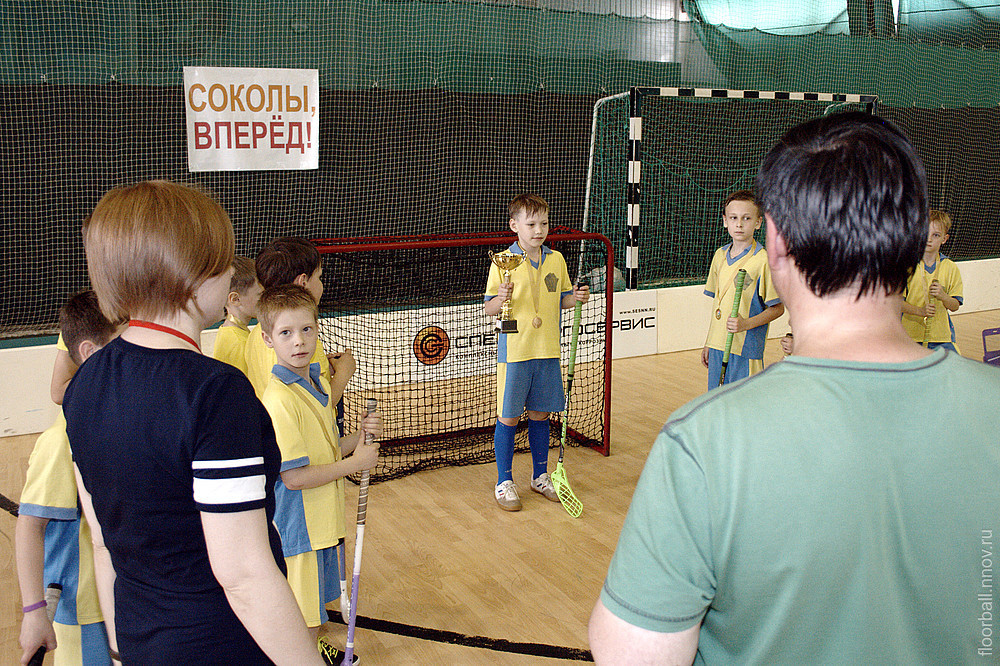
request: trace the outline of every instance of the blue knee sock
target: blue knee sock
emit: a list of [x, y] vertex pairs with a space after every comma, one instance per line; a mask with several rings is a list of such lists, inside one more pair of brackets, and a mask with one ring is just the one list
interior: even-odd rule
[[502, 423], [498, 420], [495, 427], [494, 440], [495, 455], [498, 473], [498, 485], [505, 481], [512, 480], [512, 465], [515, 443], [515, 436], [516, 428]]
[[550, 439], [550, 428], [548, 419], [537, 421], [529, 419], [528, 424], [528, 436], [533, 465], [533, 471], [532, 478], [536, 478], [542, 474], [547, 472], [547, 463]]

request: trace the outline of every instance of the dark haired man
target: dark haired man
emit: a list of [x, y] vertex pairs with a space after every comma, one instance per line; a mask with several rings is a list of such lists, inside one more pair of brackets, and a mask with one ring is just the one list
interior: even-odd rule
[[815, 120], [790, 130], [762, 162], [756, 183], [767, 225], [768, 254], [773, 280], [788, 310], [795, 337], [795, 355], [756, 376], [693, 401], [672, 415], [650, 453], [590, 624], [590, 642], [598, 663], [969, 663], [983, 655], [981, 623], [996, 616], [975, 603], [977, 592], [985, 593], [983, 552], [993, 552], [994, 530], [1000, 530], [1000, 411], [996, 406], [1000, 371], [941, 350], [930, 352], [911, 341], [900, 323], [902, 291], [928, 237], [925, 170], [906, 138], [891, 123], [863, 114], [844, 114]]

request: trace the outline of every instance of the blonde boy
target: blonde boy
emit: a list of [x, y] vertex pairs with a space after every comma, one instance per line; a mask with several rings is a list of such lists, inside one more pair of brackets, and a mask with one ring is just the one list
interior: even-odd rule
[[225, 308], [227, 317], [218, 331], [213, 351], [213, 357], [234, 366], [247, 375], [246, 348], [250, 333], [249, 321], [256, 316], [256, 307], [262, 288], [256, 277], [254, 261], [246, 257], [236, 256], [233, 263], [234, 273], [230, 280], [230, 288]]
[[[258, 281], [264, 289], [291, 284], [299, 285], [307, 290], [318, 307], [324, 291], [321, 258], [314, 245], [305, 239], [298, 237], [279, 237], [267, 245], [256, 257], [255, 264]], [[246, 348], [247, 375], [258, 397], [262, 396], [276, 361], [275, 352], [264, 342], [259, 325], [250, 333]], [[330, 381], [334, 403], [339, 401], [347, 384], [355, 370], [355, 361], [350, 349], [340, 353], [326, 353], [318, 336], [312, 360], [319, 363], [322, 375]]]
[[496, 317], [506, 299], [513, 300], [518, 333], [500, 333], [498, 341], [498, 398], [494, 442], [498, 479], [493, 496], [500, 508], [507, 511], [519, 511], [523, 507], [512, 476], [515, 430], [522, 413], [527, 412], [529, 445], [532, 456], [532, 477], [529, 488], [551, 501], [558, 501], [547, 467], [549, 444], [549, 413], [561, 411], [565, 405], [560, 366], [560, 310], [589, 300], [589, 287], [571, 284], [563, 255], [544, 245], [549, 229], [549, 210], [547, 202], [537, 194], [520, 194], [511, 201], [508, 208], [510, 229], [517, 234], [517, 240], [507, 250], [527, 258], [512, 273], [512, 281], [504, 283], [498, 268], [491, 265], [484, 300], [484, 312]]
[[[730, 332], [734, 334], [725, 380], [727, 384], [763, 370], [763, 354], [768, 324], [785, 311], [771, 280], [766, 251], [754, 237], [762, 222], [760, 207], [752, 192], [742, 189], [729, 195], [724, 204], [723, 224], [732, 241], [717, 250], [713, 258], [704, 291], [713, 301], [708, 336], [702, 352], [702, 363], [708, 370], [708, 389], [718, 386], [726, 340]], [[730, 317], [735, 296], [735, 279], [740, 268], [747, 271], [737, 317]]]
[[957, 311], [963, 302], [963, 283], [956, 263], [940, 253], [940, 246], [948, 240], [952, 221], [948, 213], [938, 210], [930, 210], [928, 238], [923, 257], [907, 284], [902, 319], [904, 327], [911, 338], [929, 348], [945, 347], [956, 353], [955, 331], [949, 313]]
[[[344, 477], [374, 467], [378, 452], [378, 443], [366, 441], [362, 434], [368, 433], [377, 438], [381, 433], [381, 417], [377, 413], [364, 416], [361, 430], [340, 439], [337, 431], [329, 381], [321, 374], [320, 363], [312, 361], [317, 344], [317, 305], [311, 293], [302, 286], [291, 284], [265, 289], [258, 303], [258, 316], [265, 344], [274, 351], [277, 360], [261, 399], [271, 416], [282, 459], [280, 477], [276, 485], [275, 523], [278, 529], [288, 570], [288, 579], [309, 628], [316, 638], [320, 626], [328, 620], [325, 606], [341, 597], [340, 580], [346, 573], [339, 570], [337, 547], [342, 547], [346, 528], [344, 512]], [[320, 640], [320, 649], [332, 664], [340, 652], [324, 640]]]
[[[54, 651], [54, 665], [111, 664], [107, 634], [98, 602], [93, 563], [93, 550], [90, 527], [80, 513], [72, 460], [65, 420], [60, 409], [56, 422], [38, 437], [30, 458], [24, 487], [21, 494], [15, 535], [17, 571], [24, 611], [19, 640], [24, 651], [22, 663], [27, 661], [41, 645]], [[85, 291], [70, 298], [60, 311], [61, 336], [74, 369], [116, 336], [120, 329], [101, 313], [94, 291]], [[61, 585], [62, 593], [53, 622], [49, 621], [44, 600], [45, 587], [52, 584]]]

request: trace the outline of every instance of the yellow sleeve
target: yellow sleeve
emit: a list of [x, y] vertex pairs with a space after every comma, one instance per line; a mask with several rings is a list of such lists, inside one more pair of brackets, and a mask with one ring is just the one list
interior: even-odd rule
[[70, 447], [66, 431], [65, 420], [60, 410], [58, 418], [52, 426], [39, 435], [29, 459], [25, 483], [20, 498], [23, 513], [49, 519], [72, 520], [77, 519], [77, 491]]
[[68, 354], [68, 348], [64, 340], [62, 333], [60, 331], [57, 341], [56, 346], [58, 350], [66, 351]]
[[926, 297], [926, 290], [923, 284], [923, 276], [919, 274], [923, 271], [922, 262], [911, 274], [908, 278], [904, 300], [914, 306], [920, 307], [925, 303]]
[[262, 401], [271, 418], [277, 441], [282, 457], [281, 471], [311, 464], [307, 445], [303, 436], [303, 414], [299, 409], [296, 396], [278, 379], [269, 382], [263, 396]]
[[708, 276], [706, 282], [704, 290], [706, 294], [714, 298], [718, 294], [719, 264], [718, 260], [719, 254], [717, 250], [713, 257]]
[[566, 265], [565, 259], [559, 252], [562, 265], [562, 272], [560, 286], [560, 293], [572, 292], [573, 288], [573, 283], [571, 277], [569, 276], [568, 269]]
[[498, 287], [502, 282], [500, 272], [496, 265], [491, 263], [488, 274], [488, 280], [485, 295], [490, 296], [496, 296], [498, 293]]
[[960, 299], [964, 299], [963, 290], [963, 284], [960, 272], [957, 265], [954, 261], [948, 259], [942, 261], [942, 268], [947, 268], [947, 275], [944, 287], [949, 296]]

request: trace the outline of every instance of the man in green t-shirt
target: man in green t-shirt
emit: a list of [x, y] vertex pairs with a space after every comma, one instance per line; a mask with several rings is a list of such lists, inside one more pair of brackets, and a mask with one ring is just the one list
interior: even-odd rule
[[826, 116], [790, 130], [762, 162], [755, 184], [766, 219], [768, 257], [773, 281], [789, 312], [795, 336], [794, 355], [749, 379], [710, 392], [675, 412], [659, 434], [639, 481], [606, 580], [590, 621], [590, 642], [597, 663], [966, 663], [995, 656], [992, 557], [1000, 537], [1000, 411], [996, 407], [1000, 371], [941, 349], [932, 352], [913, 342], [900, 324], [903, 291], [927, 239], [926, 177], [913, 147], [893, 124], [861, 113]]

